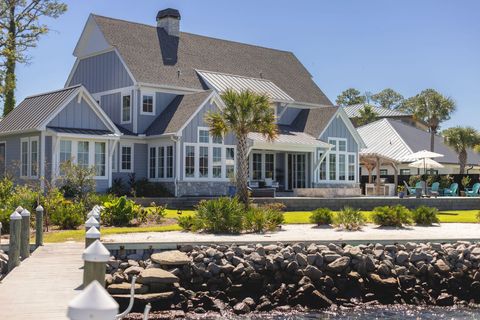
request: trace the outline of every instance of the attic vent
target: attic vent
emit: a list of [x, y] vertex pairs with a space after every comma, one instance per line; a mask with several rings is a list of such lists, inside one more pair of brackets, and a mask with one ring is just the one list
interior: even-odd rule
[[157, 27], [163, 29], [171, 36], [179, 37], [180, 33], [180, 21], [181, 17], [179, 11], [175, 9], [170, 8], [158, 11], [156, 18], [157, 23]]

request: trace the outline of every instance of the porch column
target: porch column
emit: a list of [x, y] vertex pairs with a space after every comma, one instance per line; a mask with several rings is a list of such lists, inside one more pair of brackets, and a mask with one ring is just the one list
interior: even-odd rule
[[380, 157], [377, 156], [375, 159], [376, 161], [376, 195], [379, 195], [380, 193], [380, 172], [381, 164]]
[[396, 164], [392, 162], [391, 165], [394, 171], [394, 179], [395, 189], [395, 193], [396, 195], [396, 191], [398, 186], [398, 168]]

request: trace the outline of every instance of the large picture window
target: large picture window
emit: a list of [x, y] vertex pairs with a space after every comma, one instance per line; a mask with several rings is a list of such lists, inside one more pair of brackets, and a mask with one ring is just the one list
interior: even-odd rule
[[165, 146], [151, 146], [149, 149], [149, 179], [169, 179], [173, 178], [174, 174], [174, 150], [172, 145]]
[[275, 179], [275, 153], [256, 152], [252, 152], [250, 167], [251, 166], [250, 176], [252, 180], [257, 181], [268, 179]]
[[59, 143], [58, 156], [58, 171], [60, 175], [64, 175], [63, 166], [68, 160], [84, 168], [95, 167], [95, 177], [107, 177], [107, 143], [103, 141], [82, 141], [61, 139]]
[[[342, 182], [346, 181], [353, 182], [357, 180], [356, 165], [356, 153], [348, 151], [347, 139], [339, 138], [329, 138], [327, 142], [333, 146], [328, 153], [327, 159], [320, 164], [319, 173], [319, 180], [336, 181]], [[322, 157], [320, 153], [318, 157]]]

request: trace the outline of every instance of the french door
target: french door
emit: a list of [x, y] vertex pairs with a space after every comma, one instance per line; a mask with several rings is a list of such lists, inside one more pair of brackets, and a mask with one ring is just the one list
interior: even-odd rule
[[307, 167], [306, 160], [307, 158], [305, 153], [300, 153], [296, 154], [288, 153], [287, 156], [287, 177], [286, 190], [292, 190], [295, 188], [305, 188], [307, 183]]

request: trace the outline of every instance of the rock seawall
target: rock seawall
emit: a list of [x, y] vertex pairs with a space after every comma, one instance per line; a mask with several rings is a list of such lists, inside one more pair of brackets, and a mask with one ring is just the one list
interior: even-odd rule
[[445, 244], [433, 243], [411, 243], [392, 245], [373, 244], [354, 246], [322, 245], [297, 243], [290, 245], [285, 244], [236, 246], [215, 245], [209, 246], [184, 246], [179, 250], [150, 254], [113, 257], [108, 264], [107, 289], [123, 308], [128, 304], [129, 281], [133, 275], [138, 275], [137, 294], [134, 310], [141, 312], [146, 303], [151, 303], [154, 310], [169, 310], [178, 315], [188, 312], [203, 313], [209, 311], [232, 311], [237, 314], [244, 314], [253, 311], [285, 310], [292, 306], [302, 309], [323, 309], [334, 305], [351, 306], [362, 304], [404, 304], [450, 306], [455, 304], [464, 305], [480, 302], [480, 243], [458, 242]]

